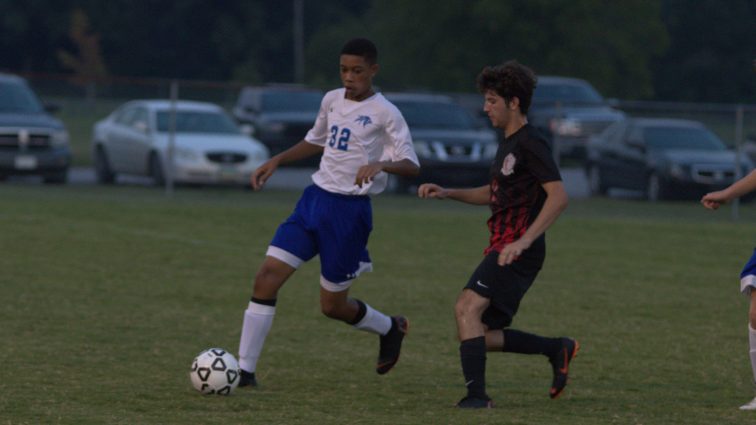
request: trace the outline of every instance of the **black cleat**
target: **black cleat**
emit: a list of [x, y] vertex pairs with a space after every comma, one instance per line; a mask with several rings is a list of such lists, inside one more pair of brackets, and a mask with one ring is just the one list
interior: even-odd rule
[[561, 338], [561, 347], [549, 360], [553, 369], [553, 381], [549, 392], [550, 398], [555, 399], [561, 395], [568, 382], [568, 371], [570, 362], [575, 358], [580, 347], [579, 341], [568, 338]]
[[258, 386], [254, 372], [248, 372], [242, 369], [240, 375], [240, 379], [238, 387], [256, 387]]
[[399, 360], [400, 352], [403, 339], [407, 332], [409, 327], [409, 323], [405, 316], [392, 316], [392, 327], [386, 335], [380, 336], [380, 350], [376, 368], [376, 372], [381, 375], [390, 371]]
[[493, 408], [494, 406], [493, 402], [489, 397], [484, 398], [476, 397], [468, 395], [459, 401], [456, 405], [457, 408], [470, 408], [474, 409], [483, 408]]

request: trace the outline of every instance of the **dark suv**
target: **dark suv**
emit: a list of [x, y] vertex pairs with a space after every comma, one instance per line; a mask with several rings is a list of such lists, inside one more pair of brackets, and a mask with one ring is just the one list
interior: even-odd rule
[[41, 175], [45, 183], [64, 183], [67, 179], [67, 172], [71, 162], [71, 152], [69, 146], [69, 136], [62, 122], [49, 115], [25, 80], [17, 76], [0, 73], [0, 180], [10, 175]]
[[426, 182], [455, 186], [479, 186], [489, 183], [490, 167], [497, 149], [496, 133], [489, 127], [485, 126], [466, 109], [447, 96], [421, 93], [384, 93], [385, 97], [399, 109], [407, 122], [421, 167], [420, 176], [414, 179], [398, 179], [397, 192], [404, 192], [412, 186]]
[[554, 151], [559, 153], [560, 158], [586, 159], [586, 145], [590, 137], [599, 133], [613, 123], [624, 119], [624, 113], [611, 107], [593, 86], [585, 80], [574, 78], [551, 76], [539, 76], [528, 115], [530, 123], [539, 129], [552, 144]]
[[[317, 116], [324, 93], [318, 90], [310, 89], [298, 86], [264, 86], [260, 87], [246, 87], [242, 89], [237, 102], [233, 110], [234, 117], [241, 125], [248, 124], [253, 127], [255, 137], [267, 146], [272, 156], [285, 150], [302, 140], [313, 125]], [[319, 162], [319, 156], [292, 164], [301, 166], [305, 165], [316, 166]]]

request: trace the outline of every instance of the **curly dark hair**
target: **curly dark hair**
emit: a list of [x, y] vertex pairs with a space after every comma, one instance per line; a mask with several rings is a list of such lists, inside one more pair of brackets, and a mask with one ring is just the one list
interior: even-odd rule
[[477, 77], [477, 85], [480, 92], [484, 93], [490, 90], [494, 91], [508, 103], [516, 96], [519, 100], [519, 107], [522, 114], [527, 114], [531, 103], [533, 91], [537, 83], [537, 79], [533, 71], [515, 60], [511, 60], [497, 66], [486, 66]]
[[366, 62], [372, 65], [376, 63], [378, 54], [377, 49], [373, 42], [365, 38], [355, 38], [346, 42], [342, 48], [340, 54], [360, 56], [364, 58]]

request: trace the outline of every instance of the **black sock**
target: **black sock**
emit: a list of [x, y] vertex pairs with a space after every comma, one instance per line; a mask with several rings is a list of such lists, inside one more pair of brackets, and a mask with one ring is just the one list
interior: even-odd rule
[[365, 303], [358, 299], [354, 299], [358, 306], [358, 311], [356, 315], [351, 321], [347, 321], [346, 323], [350, 325], [355, 325], [361, 321], [364, 317], [366, 314], [366, 307]]
[[468, 392], [468, 396], [489, 399], [485, 391], [485, 379], [486, 351], [485, 336], [463, 340], [460, 345], [460, 355], [465, 382]]
[[559, 350], [561, 346], [561, 342], [559, 338], [552, 338], [544, 337], [512, 329], [503, 329], [504, 339], [504, 345], [502, 351], [525, 354], [542, 354], [547, 356], [551, 356]]

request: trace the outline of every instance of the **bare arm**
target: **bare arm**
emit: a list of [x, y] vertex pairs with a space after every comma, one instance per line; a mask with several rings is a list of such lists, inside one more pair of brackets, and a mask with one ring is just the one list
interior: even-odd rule
[[419, 166], [407, 158], [402, 160], [393, 162], [391, 161], [383, 161], [365, 165], [358, 170], [355, 180], [355, 184], [362, 188], [362, 185], [371, 181], [375, 175], [382, 171], [406, 177], [413, 177], [419, 175]]
[[421, 198], [433, 198], [442, 200], [447, 198], [474, 205], [487, 205], [490, 201], [490, 185], [481, 186], [476, 188], [458, 189], [447, 189], [432, 183], [427, 183], [421, 185], [418, 189], [418, 196]]
[[721, 205], [731, 200], [742, 196], [752, 191], [756, 190], [756, 170], [752, 170], [749, 174], [734, 183], [728, 187], [722, 190], [708, 193], [701, 200], [702, 205], [709, 209], [716, 209]]
[[252, 185], [255, 190], [261, 189], [265, 183], [280, 165], [299, 160], [314, 155], [323, 151], [323, 147], [302, 140], [300, 142], [286, 150], [274, 156], [259, 167], [253, 172], [250, 179]]
[[554, 181], [541, 184], [547, 195], [547, 196], [541, 211], [522, 237], [516, 241], [504, 247], [501, 251], [497, 263], [501, 265], [511, 264], [522, 252], [530, 247], [534, 240], [541, 236], [554, 222], [558, 217], [566, 208], [568, 204], [568, 197], [561, 181]]

